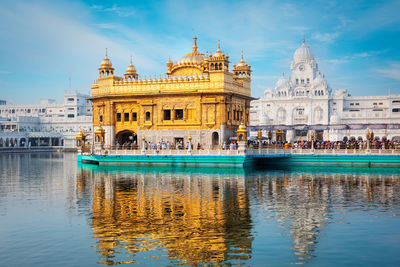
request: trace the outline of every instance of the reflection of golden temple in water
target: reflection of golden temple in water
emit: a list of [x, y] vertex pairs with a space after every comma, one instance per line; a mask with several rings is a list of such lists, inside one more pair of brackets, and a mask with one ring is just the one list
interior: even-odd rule
[[[187, 264], [208, 263], [216, 263], [228, 260], [248, 260], [250, 256], [252, 239], [250, 234], [251, 226], [248, 197], [245, 186], [243, 174], [235, 178], [225, 179], [214, 175], [207, 177], [195, 174], [157, 173], [119, 173], [93, 172], [83, 170], [78, 180], [78, 191], [83, 188], [86, 178], [94, 178], [93, 182], [92, 226], [95, 237], [98, 241], [98, 250], [103, 256], [102, 263], [111, 265], [121, 263], [135, 262], [134, 255], [141, 251], [158, 250], [165, 250], [169, 259], [173, 261], [177, 260]], [[119, 260], [116, 250], [125, 249], [130, 253], [129, 259]]]
[[[264, 211], [260, 215], [275, 218], [283, 230], [282, 235], [292, 237], [293, 263], [308, 263], [315, 255], [321, 232], [326, 224], [343, 220], [346, 209], [350, 204], [358, 209], [380, 212], [380, 209], [390, 209], [400, 202], [395, 192], [400, 191], [400, 182], [396, 174], [359, 174], [308, 172], [284, 172], [280, 171], [259, 173], [206, 174], [162, 172], [147, 171], [127, 172], [104, 172], [81, 169], [81, 173], [78, 177], [78, 195], [91, 193], [93, 200], [92, 226], [98, 249], [102, 256], [102, 263], [111, 264], [134, 262], [139, 252], [157, 250], [163, 250], [172, 264], [223, 263], [232, 264], [232, 261], [251, 265], [252, 244], [253, 240], [252, 231], [253, 223], [250, 217], [250, 199], [254, 199]], [[129, 251], [124, 260], [119, 260], [123, 250]]]

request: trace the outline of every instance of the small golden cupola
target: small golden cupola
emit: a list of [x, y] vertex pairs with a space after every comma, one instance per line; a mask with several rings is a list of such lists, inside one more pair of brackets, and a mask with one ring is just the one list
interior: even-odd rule
[[105, 57], [101, 63], [101, 65], [99, 69], [99, 73], [100, 77], [101, 78], [109, 76], [113, 76], [114, 74], [114, 69], [110, 60], [108, 57], [108, 52], [106, 47], [106, 52]]
[[205, 55], [201, 53], [196, 49], [198, 49], [197, 42], [197, 37], [195, 36], [193, 40], [192, 52], [187, 54], [181, 58], [174, 65], [170, 59], [167, 63], [168, 70], [167, 74], [173, 76], [199, 75], [203, 73], [205, 61]]
[[133, 64], [132, 61], [132, 57], [131, 55], [130, 64], [126, 70], [126, 72], [124, 76], [125, 76], [125, 80], [127, 81], [131, 81], [139, 79], [138, 78], [138, 74], [136, 73], [136, 69]]
[[209, 71], [211, 72], [216, 71], [220, 71], [229, 70], [229, 56], [225, 56], [225, 53], [221, 50], [220, 46], [220, 42], [218, 39], [218, 47], [216, 51], [213, 55], [209, 55], [208, 61], [209, 67]]
[[241, 53], [241, 58], [237, 65], [233, 65], [233, 70], [235, 75], [239, 78], [250, 78], [251, 74], [251, 66], [247, 64], [248, 63], [244, 60], [243, 51]]

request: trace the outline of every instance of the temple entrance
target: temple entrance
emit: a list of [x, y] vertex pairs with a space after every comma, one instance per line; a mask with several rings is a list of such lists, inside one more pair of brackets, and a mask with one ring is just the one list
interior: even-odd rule
[[117, 144], [122, 145], [128, 145], [137, 144], [137, 135], [135, 132], [128, 130], [124, 130], [118, 133], [117, 132], [116, 138]]
[[317, 130], [315, 131], [316, 133], [316, 140], [323, 140], [323, 130]]
[[279, 142], [284, 142], [286, 139], [286, 134], [284, 130], [280, 129], [276, 131], [276, 141]]
[[214, 148], [218, 147], [219, 143], [219, 136], [218, 132], [213, 132], [212, 135], [212, 147]]

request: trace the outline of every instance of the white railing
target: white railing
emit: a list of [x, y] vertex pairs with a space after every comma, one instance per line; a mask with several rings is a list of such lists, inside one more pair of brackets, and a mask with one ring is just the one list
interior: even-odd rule
[[245, 155], [237, 150], [224, 150], [218, 149], [212, 150], [213, 149], [190, 150], [163, 150], [139, 150], [117, 149], [119, 150], [111, 149], [104, 150], [104, 154], [113, 155], [164, 155], [166, 156], [171, 155], [178, 156], [180, 155], [185, 156], [189, 155], [212, 156], [226, 156], [241, 155]]
[[370, 154], [377, 155], [400, 155], [400, 149], [313, 149], [315, 150], [309, 149], [303, 149], [300, 148], [296, 149], [290, 149], [290, 154], [315, 154], [322, 155], [327, 154], [336, 155], [334, 154], [341, 155], [345, 154], [354, 155], [366, 155]]
[[[191, 155], [206, 156], [224, 156], [247, 155], [287, 155], [296, 154], [319, 155], [371, 155], [400, 155], [400, 149], [326, 149], [295, 148], [284, 148], [277, 146], [279, 147], [271, 147], [259, 149], [257, 148], [252, 148], [248, 149], [244, 152], [236, 149], [227, 150], [221, 149], [191, 149], [193, 150], [185, 149], [149, 149], [143, 150], [139, 148], [135, 149], [131, 147], [121, 148], [123, 147], [107, 147], [98, 154], [109, 155], [162, 155], [166, 156], [170, 155], [179, 156]], [[85, 152], [90, 153], [89, 147], [85, 147]], [[94, 147], [92, 152], [94, 152]]]

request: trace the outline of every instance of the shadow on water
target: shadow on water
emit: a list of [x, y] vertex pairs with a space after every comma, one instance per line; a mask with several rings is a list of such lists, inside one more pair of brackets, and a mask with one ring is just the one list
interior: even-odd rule
[[398, 179], [398, 169], [389, 168], [335, 167], [313, 167], [269, 169], [215, 168], [183, 167], [116, 167], [79, 164], [77, 180], [77, 193], [81, 196], [88, 196], [82, 191], [91, 192], [92, 204], [91, 226], [98, 251], [101, 255], [100, 263], [111, 265], [123, 263], [143, 262], [143, 254], [169, 259], [167, 264], [205, 264], [210, 263], [229, 264], [261, 264], [252, 260], [255, 221], [252, 215], [261, 208], [264, 220], [276, 220], [282, 230], [282, 235], [290, 237], [292, 241], [292, 256], [291, 263], [308, 263], [317, 255], [315, 251], [326, 225], [339, 219], [335, 209], [351, 206], [361, 211], [388, 211], [398, 213], [400, 185]]

